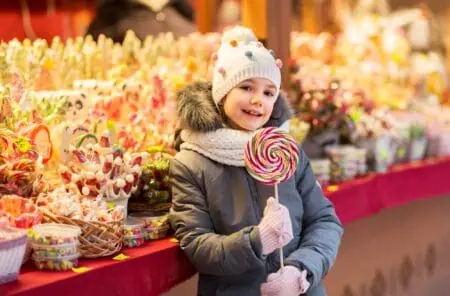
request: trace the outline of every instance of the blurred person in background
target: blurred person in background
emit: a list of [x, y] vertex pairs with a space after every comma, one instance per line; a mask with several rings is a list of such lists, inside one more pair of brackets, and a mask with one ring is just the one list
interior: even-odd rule
[[95, 16], [88, 28], [86, 34], [91, 34], [96, 40], [101, 33], [117, 42], [122, 42], [128, 29], [135, 32], [136, 36], [143, 40], [149, 35], [155, 35], [165, 32], [172, 32], [176, 37], [186, 35], [197, 30], [193, 22], [194, 16], [194, 12], [190, 4], [182, 0], [99, 0], [97, 4]]

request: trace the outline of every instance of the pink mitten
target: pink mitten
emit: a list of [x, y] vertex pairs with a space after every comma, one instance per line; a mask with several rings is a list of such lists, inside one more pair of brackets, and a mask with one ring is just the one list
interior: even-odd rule
[[265, 255], [272, 253], [275, 249], [282, 248], [291, 241], [293, 237], [292, 228], [292, 224], [288, 209], [284, 206], [280, 204], [271, 196], [267, 201], [266, 207], [264, 211], [264, 216], [259, 225], [259, 229], [262, 246], [262, 253]]
[[266, 283], [261, 284], [261, 296], [297, 296], [306, 293], [310, 285], [310, 284], [306, 279], [307, 274], [306, 270], [301, 271], [297, 268], [293, 266], [286, 266], [283, 272], [281, 272], [281, 268], [277, 273], [273, 273], [269, 275]]

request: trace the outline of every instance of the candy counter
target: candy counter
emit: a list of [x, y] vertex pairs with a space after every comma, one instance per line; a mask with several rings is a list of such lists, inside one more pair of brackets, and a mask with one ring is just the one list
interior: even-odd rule
[[148, 243], [138, 248], [131, 248], [126, 250], [114, 259], [108, 258], [89, 260], [79, 260], [79, 267], [73, 270], [54, 273], [42, 271], [37, 271], [31, 262], [22, 267], [21, 274], [18, 281], [0, 286], [0, 295], [61, 295], [104, 295], [108, 294], [119, 295], [159, 295], [195, 274], [195, 270], [179, 248], [178, 244], [170, 239], [165, 239]]
[[[78, 267], [69, 271], [53, 273], [45, 271], [38, 271], [30, 261], [22, 269], [17, 281], [0, 286], [1, 295], [35, 295], [39, 293], [50, 295], [56, 295], [60, 293], [67, 295], [97, 295], [114, 293], [140, 295], [157, 295], [186, 280], [195, 274], [195, 270], [179, 248], [178, 243], [169, 237], [165, 239], [147, 242], [138, 248], [129, 248], [121, 251], [119, 255], [98, 259], [80, 259]], [[340, 184], [328, 186], [325, 190], [327, 197], [335, 204], [338, 215], [347, 226], [354, 228], [360, 220], [383, 215], [383, 210], [391, 208], [399, 208], [410, 203], [429, 199], [436, 202], [444, 199], [436, 197], [450, 194], [450, 186], [448, 179], [450, 172], [450, 158], [433, 160], [398, 166], [384, 174], [376, 174]], [[343, 278], [333, 279], [335, 272], [330, 275], [330, 285], [342, 286], [345, 282], [338, 284], [332, 283]], [[336, 269], [342, 269], [342, 263], [338, 260]], [[423, 182], [416, 182], [418, 177]]]

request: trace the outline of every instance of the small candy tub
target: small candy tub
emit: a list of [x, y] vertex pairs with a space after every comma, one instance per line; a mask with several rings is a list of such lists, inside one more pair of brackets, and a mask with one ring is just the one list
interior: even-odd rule
[[130, 217], [125, 221], [123, 229], [124, 235], [125, 236], [143, 236], [144, 228], [144, 222], [140, 220], [135, 218]]
[[138, 247], [145, 243], [144, 237], [144, 233], [143, 233], [139, 235], [124, 236], [123, 242], [124, 246], [129, 248]]
[[155, 240], [164, 238], [167, 236], [168, 232], [170, 229], [169, 225], [164, 225], [166, 226], [158, 227], [156, 228], [151, 226], [146, 228], [145, 229], [144, 236], [145, 240]]
[[160, 239], [166, 237], [170, 228], [168, 220], [168, 213], [142, 212], [137, 212], [139, 213], [134, 213], [130, 215], [134, 218], [138, 219], [144, 223], [144, 227], [145, 237], [146, 240], [155, 239]]

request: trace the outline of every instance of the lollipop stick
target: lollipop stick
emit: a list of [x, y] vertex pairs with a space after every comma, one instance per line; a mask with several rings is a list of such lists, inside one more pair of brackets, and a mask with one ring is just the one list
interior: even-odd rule
[[[283, 274], [284, 270], [284, 260], [283, 249], [281, 246], [280, 251], [280, 259], [281, 271]], [[278, 186], [278, 184], [275, 184], [275, 198], [278, 203], [279, 203]]]

